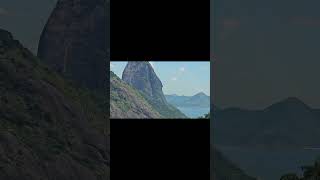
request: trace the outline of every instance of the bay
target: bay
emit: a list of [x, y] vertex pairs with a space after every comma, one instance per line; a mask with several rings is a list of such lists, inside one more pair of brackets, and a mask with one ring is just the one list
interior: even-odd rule
[[260, 180], [279, 180], [282, 175], [289, 173], [295, 173], [300, 176], [302, 175], [301, 166], [308, 165], [313, 165], [314, 161], [318, 158], [320, 154], [320, 150], [316, 148], [315, 149], [309, 148], [311, 149], [271, 149], [246, 148], [232, 147], [220, 146], [216, 146], [225, 156], [240, 168], [245, 171], [249, 175], [257, 178]]
[[206, 114], [210, 111], [210, 107], [176, 107], [187, 116], [190, 118], [197, 118], [204, 115], [205, 114]]

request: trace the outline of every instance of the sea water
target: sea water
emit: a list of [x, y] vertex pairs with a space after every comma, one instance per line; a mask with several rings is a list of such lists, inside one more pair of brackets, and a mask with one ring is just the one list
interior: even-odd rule
[[209, 113], [210, 109], [209, 107], [176, 107], [187, 116], [190, 118], [197, 118], [206, 114]]
[[279, 180], [282, 175], [289, 173], [295, 173], [301, 177], [302, 174], [301, 166], [309, 165], [313, 165], [315, 160], [320, 156], [320, 149], [283, 149], [273, 150], [253, 148], [249, 148], [229, 147], [216, 146], [224, 155], [228, 159], [243, 170], [249, 175], [257, 178], [261, 180]]

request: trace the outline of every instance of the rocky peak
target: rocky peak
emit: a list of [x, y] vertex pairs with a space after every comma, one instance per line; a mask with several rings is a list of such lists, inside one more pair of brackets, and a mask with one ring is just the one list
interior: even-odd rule
[[160, 80], [154, 71], [150, 63], [146, 61], [129, 61], [124, 70], [122, 77], [123, 81], [124, 81], [139, 90], [154, 102], [167, 103], [167, 102], [163, 93], [162, 88], [163, 86]]
[[1, 29], [0, 30], [0, 54], [3, 54], [4, 49], [15, 47], [17, 47], [21, 48], [22, 46], [19, 41], [14, 39], [11, 33], [5, 30]]
[[285, 99], [266, 108], [268, 110], [275, 110], [280, 111], [285, 110], [294, 112], [301, 111], [309, 111], [311, 108], [309, 106], [299, 99], [295, 97], [289, 97]]
[[13, 38], [11, 33], [5, 30], [1, 29], [0, 30], [0, 41], [11, 41]]
[[61, 73], [66, 77], [73, 80], [80, 85], [92, 89], [102, 89], [104, 90], [107, 83], [106, 79], [107, 65], [107, 59], [109, 59], [109, 40], [110, 32], [109, 3], [105, 0], [58, 0], [57, 4], [52, 13], [42, 33], [39, 44], [38, 53], [38, 57], [44, 61], [55, 70]]

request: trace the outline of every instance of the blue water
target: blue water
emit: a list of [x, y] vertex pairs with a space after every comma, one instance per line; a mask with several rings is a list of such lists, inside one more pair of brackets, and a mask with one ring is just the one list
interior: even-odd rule
[[197, 118], [204, 115], [205, 114], [206, 114], [210, 111], [210, 107], [176, 107], [187, 116], [191, 118]]
[[261, 180], [279, 180], [281, 176], [287, 173], [296, 173], [300, 176], [302, 173], [301, 166], [308, 165], [313, 165], [315, 159], [317, 159], [320, 155], [320, 149], [300, 149], [290, 150], [286, 149], [280, 150], [271, 150], [263, 149], [226, 147], [216, 146], [224, 155], [226, 157], [247, 173], [249, 175], [257, 178]]

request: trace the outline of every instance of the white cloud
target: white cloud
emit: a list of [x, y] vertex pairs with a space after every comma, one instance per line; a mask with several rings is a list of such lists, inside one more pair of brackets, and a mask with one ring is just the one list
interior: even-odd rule
[[184, 67], [180, 67], [179, 70], [179, 71], [184, 72], [185, 70], [185, 68]]
[[178, 79], [176, 77], [172, 77], [171, 80], [176, 81]]
[[110, 68], [114, 68], [116, 66], [112, 63], [110, 63]]

